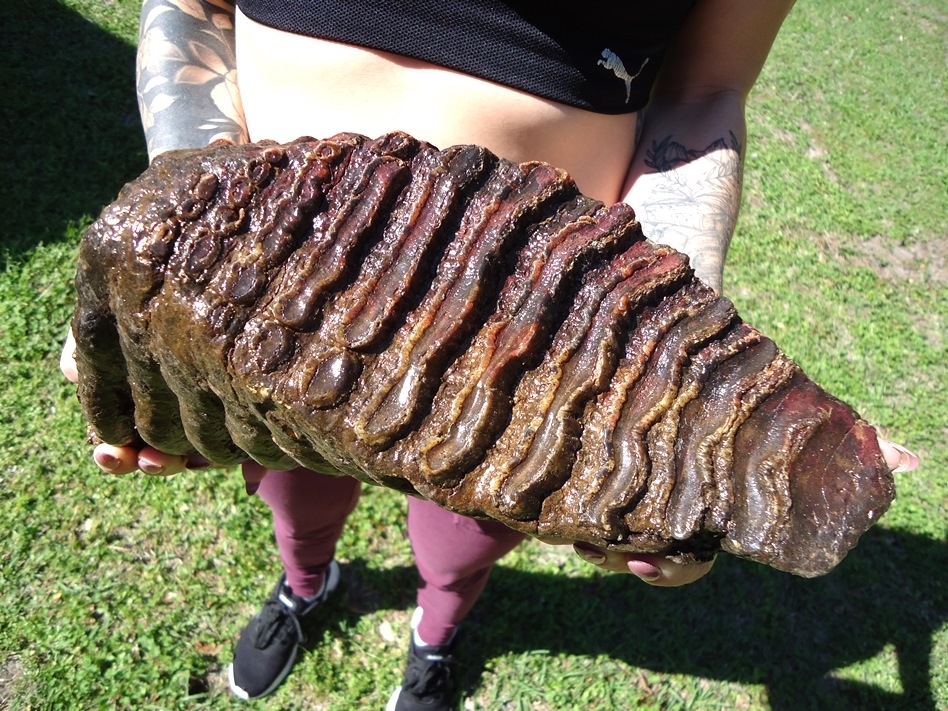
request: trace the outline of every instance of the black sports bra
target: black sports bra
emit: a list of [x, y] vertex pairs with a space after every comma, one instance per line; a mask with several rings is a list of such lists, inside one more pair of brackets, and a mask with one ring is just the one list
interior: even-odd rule
[[538, 0], [503, 2], [496, 0], [353, 0], [326, 2], [315, 0], [236, 0], [242, 12], [255, 21], [282, 30], [390, 52], [423, 60], [569, 105], [601, 113], [614, 114], [638, 111], [647, 103], [667, 45], [683, 23], [695, 0], [627, 0], [623, 2], [581, 2], [569, 14], [555, 11], [551, 3]]

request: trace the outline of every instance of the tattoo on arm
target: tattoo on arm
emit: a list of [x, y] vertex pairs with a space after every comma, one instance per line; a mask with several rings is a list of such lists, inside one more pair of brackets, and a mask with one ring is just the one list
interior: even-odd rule
[[674, 140], [671, 135], [667, 136], [661, 141], [654, 141], [651, 149], [647, 151], [645, 163], [648, 167], [659, 172], [667, 172], [673, 170], [683, 164], [692, 162], [713, 152], [730, 148], [739, 156], [742, 152], [741, 143], [733, 131], [729, 131], [730, 143], [722, 137], [717, 139], [702, 150], [689, 149]]
[[142, 7], [137, 62], [137, 91], [141, 116], [150, 158], [166, 150], [204, 146], [222, 137], [237, 143], [247, 141], [248, 137], [236, 81], [236, 59], [234, 49], [234, 5], [226, 0], [145, 0]]
[[653, 142], [644, 159], [645, 165], [654, 172], [642, 176], [650, 183], [649, 196], [644, 210], [647, 233], [651, 239], [668, 244], [690, 255], [693, 266], [700, 277], [720, 291], [725, 256], [735, 227], [740, 203], [743, 172], [743, 146], [735, 133], [729, 132], [729, 138], [719, 138], [702, 149], [691, 149], [676, 141], [671, 135]]

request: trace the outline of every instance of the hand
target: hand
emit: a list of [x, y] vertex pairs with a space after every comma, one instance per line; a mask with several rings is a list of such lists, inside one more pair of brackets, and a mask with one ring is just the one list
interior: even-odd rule
[[702, 563], [680, 564], [658, 554], [646, 554], [626, 553], [602, 550], [584, 543], [577, 543], [573, 546], [575, 552], [584, 560], [606, 571], [634, 574], [648, 584], [661, 587], [677, 587], [697, 581], [711, 570], [714, 560]]
[[[196, 469], [210, 465], [205, 458], [194, 455], [189, 457], [167, 454], [150, 447], [139, 448], [130, 446], [119, 447], [103, 443], [96, 446], [93, 453], [93, 459], [103, 471], [113, 474], [125, 474], [138, 470], [150, 475], [168, 476], [182, 471], [187, 468]], [[79, 378], [75, 358], [76, 343], [70, 328], [60, 359], [60, 369], [70, 382], [78, 383]]]

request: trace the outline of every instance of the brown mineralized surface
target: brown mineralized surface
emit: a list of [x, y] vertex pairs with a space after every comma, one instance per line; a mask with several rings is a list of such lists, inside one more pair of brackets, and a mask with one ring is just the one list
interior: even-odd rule
[[475, 145], [439, 149], [395, 132], [373, 140], [350, 134], [278, 145], [271, 142], [165, 154], [121, 193], [83, 237], [77, 280], [78, 305], [74, 319], [82, 409], [96, 437], [117, 445], [145, 442], [172, 454], [198, 453], [221, 465], [253, 459], [273, 469], [303, 465], [418, 494], [458, 512], [498, 520], [534, 536], [703, 560], [720, 549], [807, 577], [831, 570], [887, 508], [895, 493], [873, 429], [848, 406], [817, 387], [769, 339], [740, 320], [731, 303], [695, 278], [684, 255], [646, 240], [631, 208], [586, 199], [563, 171], [542, 163], [512, 164]]

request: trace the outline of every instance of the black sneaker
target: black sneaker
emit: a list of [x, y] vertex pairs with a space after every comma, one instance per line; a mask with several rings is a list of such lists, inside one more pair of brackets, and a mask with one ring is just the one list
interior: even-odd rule
[[451, 702], [454, 692], [454, 683], [452, 677], [453, 658], [451, 654], [453, 642], [439, 646], [424, 646], [416, 644], [414, 631], [420, 621], [421, 608], [416, 608], [412, 621], [412, 632], [407, 661], [402, 684], [391, 696], [386, 707], [386, 711], [450, 711], [456, 708]]
[[243, 630], [235, 648], [234, 659], [228, 670], [229, 684], [233, 693], [241, 699], [248, 700], [265, 696], [275, 691], [289, 673], [296, 659], [299, 645], [306, 640], [301, 621], [319, 606], [338, 585], [340, 574], [338, 564], [333, 560], [327, 569], [322, 592], [312, 600], [308, 601], [293, 594], [285, 582], [285, 573], [281, 576], [273, 592], [260, 611]]

